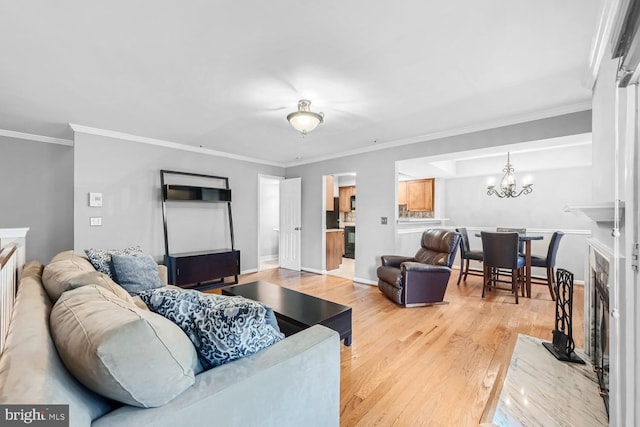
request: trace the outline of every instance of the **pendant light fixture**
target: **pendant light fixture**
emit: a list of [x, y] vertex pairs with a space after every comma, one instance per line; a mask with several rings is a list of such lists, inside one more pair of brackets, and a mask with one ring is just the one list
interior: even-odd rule
[[293, 127], [305, 136], [309, 132], [315, 129], [323, 121], [324, 113], [317, 113], [310, 111], [310, 107], [311, 101], [304, 99], [298, 101], [298, 111], [287, 114], [287, 119]]
[[529, 194], [533, 191], [531, 187], [534, 184], [527, 184], [518, 192], [516, 189], [516, 179], [514, 175], [514, 169], [510, 162], [510, 153], [508, 152], [507, 162], [503, 171], [505, 173], [500, 182], [500, 191], [497, 191], [493, 185], [487, 187], [487, 195], [495, 195], [500, 198], [514, 198], [524, 194], [524, 195]]

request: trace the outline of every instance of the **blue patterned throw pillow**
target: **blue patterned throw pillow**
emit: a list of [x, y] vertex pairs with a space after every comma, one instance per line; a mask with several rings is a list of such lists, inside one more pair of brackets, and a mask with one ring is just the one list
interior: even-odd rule
[[129, 256], [112, 254], [111, 257], [111, 268], [114, 280], [131, 295], [134, 296], [145, 290], [163, 287], [164, 285], [161, 280], [158, 273], [158, 265], [150, 255]]
[[150, 310], [162, 315], [177, 324], [190, 338], [199, 354], [202, 365], [206, 370], [255, 353], [283, 339], [284, 335], [267, 320], [274, 314], [271, 309], [258, 302], [241, 297], [234, 297], [203, 293], [193, 290], [159, 288], [141, 292], [139, 295]]
[[142, 255], [143, 253], [139, 245], [123, 249], [86, 249], [85, 252], [89, 260], [95, 269], [100, 272], [106, 274], [113, 279], [113, 274], [111, 268], [111, 255]]

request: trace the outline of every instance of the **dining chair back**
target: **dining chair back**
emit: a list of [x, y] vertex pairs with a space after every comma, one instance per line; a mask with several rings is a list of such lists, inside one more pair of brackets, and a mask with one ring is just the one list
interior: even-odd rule
[[564, 233], [560, 231], [555, 231], [550, 240], [546, 257], [534, 255], [531, 256], [531, 265], [534, 267], [546, 268], [546, 280], [542, 281], [532, 279], [532, 283], [539, 284], [547, 284], [552, 299], [555, 300], [554, 286], [555, 284], [555, 269], [557, 254], [559, 247], [560, 241], [564, 235]]
[[[497, 227], [495, 232], [515, 232], [522, 235], [526, 234], [526, 228], [517, 228], [501, 227]], [[525, 250], [524, 247], [524, 241], [520, 241], [518, 245], [518, 251], [520, 255], [524, 255]]]
[[[524, 258], [518, 254], [518, 248], [519, 240], [517, 232], [510, 233], [506, 232], [481, 232], [483, 251], [484, 273], [482, 298], [484, 298], [487, 290], [498, 289], [510, 290], [514, 293], [516, 305], [518, 302], [518, 290], [520, 287], [524, 293], [523, 283], [525, 262]], [[498, 269], [508, 269], [511, 273], [511, 288], [501, 288], [497, 287], [497, 283], [510, 283], [499, 278]]]
[[459, 285], [464, 274], [464, 280], [466, 281], [468, 274], [482, 276], [484, 274], [476, 270], [469, 271], [470, 260], [482, 262], [483, 260], [483, 254], [481, 250], [471, 250], [468, 235], [467, 229], [463, 227], [456, 228], [456, 230], [460, 235], [460, 269], [457, 284]]

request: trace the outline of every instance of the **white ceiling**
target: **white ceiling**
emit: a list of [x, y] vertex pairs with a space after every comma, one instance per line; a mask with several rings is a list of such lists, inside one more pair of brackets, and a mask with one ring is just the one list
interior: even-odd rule
[[[590, 45], [596, 26], [597, 0], [544, 0], [529, 2], [507, 0], [442, 2], [409, 0], [399, 2], [363, 0], [317, 2], [296, 0], [246, 1], [139, 1], [28, 0], [3, 2], [0, 12], [0, 129], [61, 138], [72, 138], [69, 123], [206, 148], [281, 163], [303, 161], [470, 126], [589, 109], [592, 90], [585, 83]], [[303, 139], [286, 121], [286, 115], [295, 109], [300, 98], [310, 98], [312, 110], [325, 113], [325, 123]]]

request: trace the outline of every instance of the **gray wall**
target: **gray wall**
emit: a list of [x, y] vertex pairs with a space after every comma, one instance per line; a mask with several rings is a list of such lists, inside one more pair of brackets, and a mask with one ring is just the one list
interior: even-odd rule
[[314, 270], [322, 270], [322, 226], [323, 222], [322, 201], [322, 176], [347, 172], [356, 172], [358, 201], [357, 213], [355, 277], [362, 280], [375, 281], [380, 255], [392, 253], [396, 250], [396, 227], [391, 220], [388, 225], [380, 225], [380, 217], [394, 218], [396, 182], [394, 161], [426, 156], [556, 137], [591, 132], [591, 111], [575, 113], [514, 125], [392, 148], [315, 163], [287, 168], [287, 177], [302, 177], [302, 266]]
[[69, 146], [31, 141], [0, 136], [0, 228], [29, 227], [26, 244], [26, 260], [36, 259], [46, 264], [56, 253], [73, 248], [73, 147]]
[[[73, 192], [75, 196], [74, 211], [75, 216], [74, 237], [74, 247], [78, 250], [89, 248], [119, 248], [131, 245], [141, 245], [144, 251], [160, 260], [164, 254], [164, 248], [159, 170], [164, 169], [228, 177], [232, 191], [232, 204], [235, 238], [235, 247], [241, 251], [241, 271], [257, 269], [257, 248], [258, 174], [273, 175], [285, 175], [282, 168], [146, 144], [75, 132], [75, 160]], [[202, 230], [209, 232], [212, 222], [216, 227], [227, 227], [226, 221], [207, 217], [206, 206], [194, 207], [202, 210], [202, 219], [183, 229], [177, 230], [173, 223], [169, 224], [171, 241], [179, 248], [188, 248], [190, 244], [202, 246]], [[88, 192], [102, 192], [103, 208], [88, 207]], [[90, 227], [88, 219], [93, 216], [102, 216], [103, 227]], [[219, 242], [211, 242], [212, 249], [221, 247]]]

